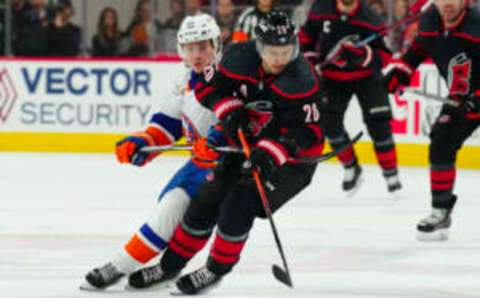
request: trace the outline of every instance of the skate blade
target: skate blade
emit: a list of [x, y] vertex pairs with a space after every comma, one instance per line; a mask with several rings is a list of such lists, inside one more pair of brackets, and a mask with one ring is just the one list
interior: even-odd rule
[[150, 286], [142, 288], [137, 288], [133, 287], [127, 283], [124, 288], [126, 292], [127, 291], [129, 292], [138, 291], [147, 292], [152, 291], [156, 291], [164, 289], [168, 289], [173, 287], [176, 280], [170, 280], [162, 283], [156, 284], [154, 284]]
[[392, 192], [389, 192], [388, 199], [394, 201], [401, 200], [405, 197], [402, 190], [400, 189], [397, 190]]
[[94, 286], [87, 282], [83, 282], [79, 287], [80, 290], [87, 291], [94, 291], [96, 292], [105, 291], [106, 288], [99, 288]]
[[362, 173], [361, 175], [358, 179], [357, 183], [353, 189], [347, 191], [346, 194], [347, 198], [352, 198], [358, 191], [361, 187], [364, 182], [364, 178]]
[[79, 286], [79, 289], [83, 291], [96, 292], [107, 292], [111, 293], [116, 292], [123, 292], [124, 290], [122, 286], [121, 287], [121, 283], [117, 282], [109, 286], [101, 288], [96, 287], [85, 281]]
[[187, 296], [202, 295], [210, 293], [216, 289], [220, 286], [221, 281], [217, 282], [217, 283], [206, 289], [202, 290], [195, 294], [189, 294], [182, 292], [176, 285], [174, 288], [170, 293], [171, 296]]
[[121, 291], [121, 290], [117, 288], [118, 289], [113, 289], [112, 286], [101, 288], [96, 287], [92, 285], [87, 282], [83, 282], [79, 287], [79, 289], [83, 291], [94, 292], [103, 292], [110, 291], [108, 292], [116, 291], [114, 292]]
[[440, 229], [438, 230], [430, 233], [418, 231], [417, 235], [417, 239], [418, 241], [427, 242], [444, 241], [448, 240], [449, 234], [449, 230], [447, 229]]

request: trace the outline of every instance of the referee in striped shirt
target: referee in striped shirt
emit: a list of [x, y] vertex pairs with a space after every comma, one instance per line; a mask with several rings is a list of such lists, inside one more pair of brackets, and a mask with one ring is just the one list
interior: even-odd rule
[[256, 0], [255, 6], [250, 7], [246, 8], [244, 12], [240, 16], [234, 28], [232, 35], [232, 42], [241, 42], [253, 39], [256, 37], [254, 31], [255, 28], [261, 19], [265, 17], [266, 14], [273, 10], [274, 0]]

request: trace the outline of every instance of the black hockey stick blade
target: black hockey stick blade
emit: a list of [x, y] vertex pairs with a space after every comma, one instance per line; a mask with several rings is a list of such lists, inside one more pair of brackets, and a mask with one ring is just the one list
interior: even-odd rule
[[272, 265], [272, 272], [275, 278], [279, 281], [291, 288], [293, 288], [293, 284], [290, 276], [288, 272], [287, 272], [277, 265], [273, 264], [275, 265]]
[[298, 160], [302, 162], [311, 163], [317, 163], [325, 161], [330, 159], [336, 156], [347, 149], [349, 146], [353, 145], [359, 141], [363, 135], [363, 131], [360, 131], [349, 143], [342, 147], [338, 149], [325, 154], [323, 154], [317, 157], [307, 157], [295, 158]]

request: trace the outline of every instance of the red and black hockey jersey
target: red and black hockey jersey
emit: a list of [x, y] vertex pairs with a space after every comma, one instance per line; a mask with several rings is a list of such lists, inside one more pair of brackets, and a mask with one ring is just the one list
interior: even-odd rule
[[[324, 61], [327, 56], [341, 40], [349, 36], [354, 36], [361, 41], [372, 34], [377, 33], [385, 29], [384, 23], [381, 17], [372, 12], [363, 1], [359, 1], [357, 9], [348, 15], [340, 12], [337, 6], [337, 0], [317, 0], [310, 11], [307, 22], [299, 33], [299, 37], [303, 52], [315, 52], [320, 54], [320, 62]], [[326, 65], [322, 71], [323, 76], [330, 79], [342, 81], [350, 81], [369, 76], [376, 72], [380, 72], [383, 64], [390, 58], [390, 52], [381, 38], [369, 44], [375, 51], [373, 67], [366, 69], [343, 69], [331, 64]]]
[[283, 72], [277, 76], [266, 75], [262, 67], [261, 59], [256, 49], [254, 41], [234, 44], [225, 52], [220, 63], [214, 68], [209, 69], [205, 72], [203, 82], [197, 84], [195, 91], [197, 99], [201, 104], [214, 111], [219, 119], [232, 110], [240, 107], [249, 109], [249, 106], [258, 104], [272, 110], [273, 118], [261, 120], [266, 125], [259, 137], [278, 140], [287, 130], [297, 129], [303, 134], [307, 130], [312, 139], [311, 145], [316, 144], [323, 139], [319, 126], [320, 114], [319, 110], [321, 95], [320, 83], [313, 67], [300, 55], [296, 60], [291, 62]]
[[404, 64], [406, 70], [410, 75], [418, 65], [427, 58], [432, 58], [441, 75], [447, 83], [449, 94], [454, 98], [459, 100], [471, 94], [480, 90], [480, 14], [475, 9], [467, 8], [462, 17], [463, 18], [456, 28], [445, 29], [442, 19], [437, 9], [435, 7], [421, 17], [419, 27], [418, 35], [411, 47], [405, 54], [399, 62]]

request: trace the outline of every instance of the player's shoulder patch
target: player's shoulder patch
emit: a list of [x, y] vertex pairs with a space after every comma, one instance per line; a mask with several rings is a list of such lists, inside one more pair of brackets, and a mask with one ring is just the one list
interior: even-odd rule
[[257, 82], [259, 80], [257, 67], [259, 64], [260, 59], [256, 49], [255, 42], [249, 41], [250, 42], [234, 43], [228, 48], [223, 55], [222, 59], [217, 68], [226, 76], [236, 80]]
[[303, 57], [300, 57], [289, 66], [281, 76], [274, 80], [272, 84], [270, 85], [273, 90], [283, 97], [290, 99], [304, 99], [314, 97], [319, 92], [320, 84], [318, 77], [313, 68]]

